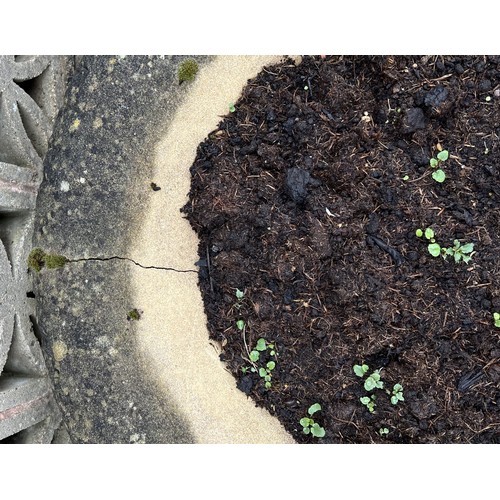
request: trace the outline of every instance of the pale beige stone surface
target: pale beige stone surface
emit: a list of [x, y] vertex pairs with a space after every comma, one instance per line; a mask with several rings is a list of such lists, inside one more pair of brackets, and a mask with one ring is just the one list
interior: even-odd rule
[[[236, 388], [235, 380], [225, 369], [218, 356], [218, 348], [209, 340], [202, 300], [195, 273], [181, 273], [156, 269], [144, 269], [134, 266], [131, 279], [135, 297], [144, 314], [137, 323], [137, 336], [140, 355], [145, 361], [147, 373], [169, 397], [173, 397], [191, 425], [193, 433], [198, 443], [294, 443], [293, 439], [268, 412], [255, 406], [251, 399]], [[197, 147], [218, 124], [224, 115], [228, 113], [230, 103], [235, 103], [248, 79], [255, 77], [263, 66], [278, 62], [281, 58], [274, 56], [220, 56], [200, 70], [184, 102], [178, 109], [165, 137], [159, 141], [154, 169], [154, 180], [162, 189], [152, 197], [146, 214], [140, 214], [143, 219], [142, 232], [138, 234], [130, 256], [144, 266], [168, 267], [180, 270], [196, 270], [194, 264], [198, 259], [198, 239], [180, 210], [186, 202], [190, 186], [190, 168], [195, 158]]]

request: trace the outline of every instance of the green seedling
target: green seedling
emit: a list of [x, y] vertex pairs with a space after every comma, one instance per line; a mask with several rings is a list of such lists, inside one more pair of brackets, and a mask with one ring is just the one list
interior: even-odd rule
[[237, 287], [236, 289], [235, 295], [237, 300], [237, 301], [234, 305], [238, 310], [241, 309], [242, 305], [243, 305], [243, 301], [245, 294], [245, 292], [240, 290]]
[[180, 63], [178, 70], [178, 74], [179, 84], [185, 81], [190, 81], [194, 80], [199, 68], [197, 63], [192, 59], [186, 59]]
[[[261, 338], [257, 341], [257, 343], [255, 349], [250, 352], [249, 356], [251, 361], [256, 362], [259, 360], [260, 356], [260, 352], [266, 351], [269, 345], [275, 347], [271, 344], [268, 344], [265, 339]], [[271, 347], [271, 355], [274, 356], [274, 351]]]
[[319, 424], [315, 422], [313, 418], [311, 418], [315, 413], [321, 410], [321, 406], [318, 402], [309, 407], [308, 411], [309, 417], [303, 417], [299, 422], [303, 429], [303, 433], [307, 435], [311, 434], [315, 437], [319, 438], [324, 437], [326, 433], [324, 428], [319, 426]]
[[449, 255], [453, 256], [456, 263], [459, 263], [462, 259], [466, 264], [472, 259], [471, 255], [467, 255], [472, 253], [474, 249], [474, 243], [469, 243], [462, 245], [460, 244], [459, 240], [454, 240], [454, 246], [445, 249], [441, 249], [445, 251], [444, 252], [443, 257], [445, 258]]
[[354, 365], [353, 370], [355, 374], [359, 377], [363, 378], [366, 373], [367, 373], [369, 369], [368, 365], [364, 364], [362, 365]]
[[233, 103], [230, 103], [229, 106], [229, 110], [232, 114], [233, 113], [237, 110], [236, 109]]
[[410, 179], [409, 175], [406, 175], [401, 179], [406, 182], [407, 181]]
[[447, 150], [442, 150], [437, 154], [436, 158], [431, 158], [429, 163], [430, 163], [431, 168], [436, 168], [432, 175], [433, 179], [437, 182], [441, 183], [445, 181], [446, 176], [443, 170], [438, 167], [441, 163], [445, 161], [449, 158], [449, 154]]
[[[365, 390], [370, 391], [376, 388], [383, 389], [384, 385], [382, 380], [381, 382], [380, 370], [375, 370], [368, 376], [364, 383]], [[361, 365], [354, 365], [353, 370], [356, 375], [362, 378], [368, 373], [369, 369], [368, 365], [365, 364]]]
[[400, 401], [404, 401], [403, 392], [403, 388], [401, 384], [397, 383], [393, 387], [391, 398], [391, 402], [394, 406], [395, 405]]
[[494, 324], [495, 327], [500, 328], [500, 313], [497, 312], [493, 312], [493, 316]]
[[448, 256], [452, 256], [457, 264], [462, 260], [467, 264], [473, 256], [467, 255], [472, 253], [474, 249], [474, 243], [469, 243], [462, 245], [460, 244], [459, 240], [454, 240], [454, 244], [453, 247], [442, 247], [435, 239], [435, 234], [432, 228], [426, 228], [424, 233], [420, 228], [416, 230], [416, 236], [419, 237], [425, 236], [426, 239], [430, 241], [428, 248], [428, 252], [434, 257], [442, 256], [445, 260]]
[[379, 431], [380, 436], [382, 436], [383, 437], [388, 435], [389, 433], [389, 429], [385, 427], [384, 428], [380, 428]]
[[245, 324], [244, 320], [241, 319], [236, 322], [237, 329], [238, 328], [241, 332], [245, 328]]
[[259, 376], [264, 379], [266, 389], [270, 389], [272, 385], [271, 381], [272, 377], [272, 369], [273, 371], [276, 365], [274, 361], [270, 361], [268, 363], [267, 361], [265, 368], [263, 367], [262, 366], [259, 370]]
[[370, 396], [361, 397], [360, 400], [361, 403], [366, 406], [370, 413], [373, 413], [375, 410], [376, 404], [375, 402], [376, 398], [375, 394], [371, 394]]
[[276, 368], [276, 363], [273, 359], [267, 362], [264, 367], [257, 367], [256, 363], [260, 360], [263, 353], [269, 351], [269, 356], [275, 357], [276, 353], [274, 344], [268, 342], [263, 338], [259, 338], [254, 349], [247, 354], [249, 354], [249, 358], [252, 364], [251, 371], [255, 373], [258, 372], [259, 376], [264, 380], [264, 384], [267, 390], [272, 387], [272, 371]]

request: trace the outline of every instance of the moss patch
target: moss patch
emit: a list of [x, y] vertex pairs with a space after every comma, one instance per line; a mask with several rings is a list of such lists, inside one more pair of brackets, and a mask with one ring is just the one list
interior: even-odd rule
[[33, 270], [39, 273], [44, 264], [45, 252], [40, 248], [33, 248], [28, 257], [28, 268]]
[[139, 309], [133, 308], [127, 315], [127, 319], [130, 320], [139, 320], [141, 316], [139, 311], [137, 310]]
[[38, 272], [44, 267], [47, 267], [47, 269], [53, 269], [63, 267], [68, 261], [68, 259], [62, 255], [54, 254], [48, 254], [40, 248], [34, 248], [30, 253], [28, 257], [28, 268]]
[[195, 76], [197, 73], [199, 68], [197, 62], [192, 59], [188, 59], [183, 61], [179, 66], [178, 72], [179, 84], [185, 81], [190, 81], [194, 80]]
[[48, 269], [53, 269], [62, 267], [68, 262], [67, 258], [61, 255], [53, 254], [46, 254], [44, 258], [44, 260], [45, 264]]

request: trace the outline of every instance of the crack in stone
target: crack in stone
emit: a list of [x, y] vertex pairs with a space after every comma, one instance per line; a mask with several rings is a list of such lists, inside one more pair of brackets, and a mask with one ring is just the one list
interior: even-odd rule
[[197, 273], [197, 270], [181, 270], [169, 267], [153, 266], [145, 266], [141, 264], [130, 258], [117, 256], [113, 256], [109, 257], [95, 257], [75, 259], [67, 259], [67, 263], [72, 263], [88, 261], [102, 261], [119, 260], [123, 260], [131, 262], [136, 265], [144, 269], [155, 269], [159, 270], [172, 271], [180, 273]]

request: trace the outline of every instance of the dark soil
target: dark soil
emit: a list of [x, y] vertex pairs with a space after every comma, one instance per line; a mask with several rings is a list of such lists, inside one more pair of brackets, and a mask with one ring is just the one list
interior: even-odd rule
[[[233, 113], [229, 114], [199, 148], [192, 170], [190, 201], [183, 210], [200, 238], [199, 283], [203, 294], [210, 335], [224, 347], [221, 358], [236, 378], [238, 387], [276, 416], [299, 443], [499, 443], [500, 329], [494, 326], [493, 313], [500, 310], [500, 57], [381, 57], [329, 57], [306, 57], [296, 66], [291, 60], [266, 69], [248, 84]], [[372, 391], [378, 396], [373, 414], [359, 401], [367, 393], [352, 367], [364, 363], [377, 370], [389, 391], [397, 382], [403, 385], [404, 400], [393, 406], [385, 389]], [[436, 241], [447, 248], [456, 240], [475, 245], [470, 263], [430, 256], [425, 238], [417, 238], [415, 229], [433, 227]], [[261, 337], [276, 345], [276, 365], [269, 390], [258, 373], [251, 372], [248, 353]], [[323, 439], [303, 434], [299, 421], [313, 402], [323, 407], [313, 418], [327, 431]], [[434, 180], [429, 162], [442, 148], [449, 151], [450, 158], [441, 165], [447, 176], [442, 185]], [[271, 358], [267, 350], [255, 364], [260, 369]], [[235, 324], [240, 318], [245, 322], [244, 333]], [[236, 288], [246, 293], [240, 302], [236, 297]], [[378, 433], [384, 427], [390, 431], [385, 438]]]

